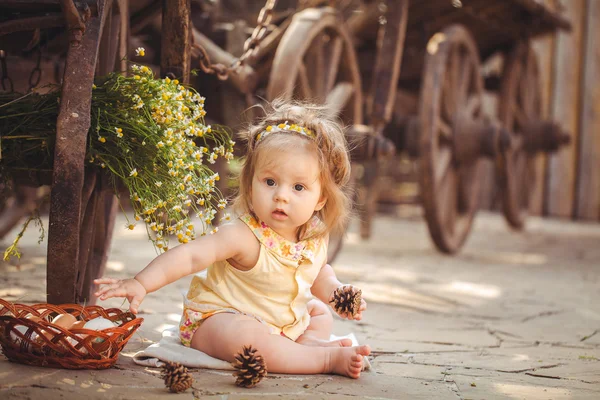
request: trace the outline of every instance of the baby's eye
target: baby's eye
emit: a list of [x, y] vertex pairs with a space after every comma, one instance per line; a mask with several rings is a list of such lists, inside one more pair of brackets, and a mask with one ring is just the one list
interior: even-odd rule
[[294, 186], [294, 190], [299, 191], [301, 191], [305, 189], [303, 185], [299, 184], [297, 184]]
[[275, 181], [273, 179], [269, 178], [267, 179], [265, 180], [267, 181], [265, 181], [268, 186], [273, 186], [275, 185]]

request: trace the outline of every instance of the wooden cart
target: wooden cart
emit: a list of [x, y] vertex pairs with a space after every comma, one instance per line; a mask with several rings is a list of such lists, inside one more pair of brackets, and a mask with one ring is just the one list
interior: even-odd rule
[[[36, 12], [0, 23], [0, 38], [10, 33], [66, 26], [70, 45], [66, 51], [61, 108], [57, 124], [57, 141], [54, 170], [35, 177], [39, 183], [52, 183], [48, 253], [48, 302], [57, 303], [90, 300], [91, 280], [102, 273], [110, 244], [116, 203], [101, 175], [84, 169], [85, 141], [89, 124], [89, 106], [94, 73], [105, 73], [116, 67], [135, 38], [130, 32], [138, 33], [154, 23], [161, 33], [160, 74], [172, 73], [188, 79], [192, 59], [199, 59], [204, 70], [230, 80], [220, 86], [240, 95], [244, 106], [275, 97], [305, 98], [325, 103], [349, 125], [349, 134], [365, 138], [352, 154], [354, 162], [364, 162], [363, 193], [375, 194], [379, 166], [378, 159], [402, 150], [418, 158], [422, 199], [431, 236], [440, 251], [456, 252], [467, 237], [477, 206], [479, 161], [484, 156], [496, 161], [506, 217], [513, 226], [522, 228], [527, 209], [529, 160], [538, 151], [555, 149], [569, 138], [553, 123], [540, 120], [540, 94], [536, 60], [528, 44], [532, 37], [570, 27], [568, 22], [532, 0], [487, 1], [483, 0], [372, 1], [350, 2], [355, 8], [326, 6], [327, 1], [279, 2], [285, 6], [276, 10], [274, 0], [267, 0], [258, 17], [259, 22], [243, 49], [228, 43], [218, 45], [208, 5], [220, 2], [99, 0], [74, 4], [72, 0], [49, 1], [0, 0], [0, 8]], [[507, 57], [501, 77], [483, 77], [480, 63], [499, 51]], [[496, 121], [482, 114], [481, 99], [484, 89], [499, 91], [500, 105]], [[361, 202], [366, 204], [363, 232], [367, 237], [374, 195]], [[248, 35], [242, 23], [230, 31], [246, 39]], [[400, 108], [396, 99], [410, 99], [414, 107]], [[343, 240], [334, 237], [331, 256], [335, 255]], [[192, 6], [200, 3], [200, 15], [194, 14]], [[163, 4], [161, 24], [155, 20]], [[243, 4], [256, 6], [259, 2], [247, 1]]]
[[[477, 209], [482, 157], [492, 158], [496, 166], [504, 214], [510, 225], [518, 229], [523, 228], [529, 205], [533, 167], [532, 161], [538, 151], [552, 151], [569, 142], [569, 136], [554, 122], [541, 120], [541, 90], [536, 56], [529, 44], [532, 38], [561, 29], [570, 29], [570, 23], [533, 0], [490, 1], [486, 0], [434, 0], [418, 1], [401, 0], [384, 2], [365, 2], [345, 21], [333, 8], [313, 8], [296, 13], [284, 34], [274, 56], [267, 89], [267, 98], [282, 96], [316, 99], [324, 102], [355, 126], [363, 123], [371, 135], [387, 138], [394, 143], [397, 151], [405, 151], [418, 160], [420, 192], [429, 231], [437, 249], [451, 254], [460, 249], [468, 235]], [[363, 183], [363, 236], [368, 236], [377, 190], [378, 167], [376, 162], [366, 162]], [[481, 64], [499, 52], [504, 58], [504, 68], [500, 76], [483, 76]], [[484, 115], [482, 109], [483, 91], [498, 93], [499, 105], [496, 115]]]
[[[322, 6], [309, 8], [293, 13], [270, 32], [255, 58], [246, 63], [246, 77], [255, 75], [251, 92], [264, 93], [267, 100], [279, 97], [309, 99], [325, 103], [349, 125], [351, 133], [367, 135], [372, 141], [362, 148], [363, 173], [359, 201], [363, 237], [369, 237], [371, 220], [377, 195], [377, 178], [381, 172], [376, 158], [390, 155], [390, 141], [397, 151], [405, 151], [418, 161], [420, 194], [430, 234], [437, 248], [444, 252], [453, 253], [460, 249], [469, 233], [477, 209], [482, 157], [491, 158], [495, 163], [504, 214], [510, 225], [517, 229], [523, 228], [529, 206], [529, 194], [532, 189], [532, 160], [539, 151], [555, 151], [570, 140], [555, 122], [541, 120], [541, 90], [536, 57], [530, 45], [532, 38], [571, 27], [568, 21], [533, 0], [488, 1], [484, 0], [418, 0], [352, 2], [353, 10]], [[484, 76], [481, 64], [499, 53], [505, 59], [501, 76]], [[483, 115], [482, 100], [484, 91], [497, 93], [499, 106], [495, 115]], [[341, 246], [341, 238], [333, 238], [330, 255], [334, 256]], [[208, 53], [225, 62], [229, 59], [220, 50]], [[303, 3], [329, 3], [324, 0]]]

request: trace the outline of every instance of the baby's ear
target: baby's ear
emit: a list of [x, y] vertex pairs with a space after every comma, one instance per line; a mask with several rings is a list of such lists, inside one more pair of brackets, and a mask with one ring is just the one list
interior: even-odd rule
[[327, 201], [327, 197], [323, 196], [321, 198], [315, 207], [315, 211], [320, 211], [325, 205]]

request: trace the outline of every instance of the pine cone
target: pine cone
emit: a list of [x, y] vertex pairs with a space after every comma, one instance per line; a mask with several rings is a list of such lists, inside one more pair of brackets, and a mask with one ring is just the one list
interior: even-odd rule
[[330, 303], [333, 303], [333, 307], [338, 314], [342, 314], [347, 313], [354, 316], [358, 313], [361, 304], [362, 298], [362, 291], [359, 289], [357, 289], [350, 285], [345, 285], [337, 288], [334, 292], [333, 297]]
[[177, 393], [182, 392], [186, 390], [192, 386], [193, 382], [193, 378], [188, 372], [187, 368], [179, 363], [173, 362], [167, 362], [162, 368], [161, 376], [164, 380], [166, 387], [172, 392]]
[[236, 370], [233, 375], [233, 376], [237, 377], [236, 382], [237, 386], [249, 388], [256, 386], [267, 374], [267, 370], [266, 363], [261, 355], [254, 354], [258, 351], [250, 345], [243, 347], [242, 351], [235, 355], [235, 361], [231, 364]]

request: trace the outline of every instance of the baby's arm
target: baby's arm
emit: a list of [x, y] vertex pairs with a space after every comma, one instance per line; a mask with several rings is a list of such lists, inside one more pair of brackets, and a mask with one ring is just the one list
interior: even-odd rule
[[[343, 285], [337, 278], [333, 269], [329, 264], [325, 264], [321, 269], [311, 288], [311, 291], [313, 295], [328, 305], [333, 297], [334, 290]], [[361, 299], [361, 304], [358, 312], [355, 316], [343, 314], [339, 316], [352, 320], [362, 320], [362, 311], [366, 310], [366, 303], [364, 299]]]
[[170, 283], [190, 274], [198, 272], [206, 268], [214, 262], [231, 258], [236, 259], [239, 255], [252, 249], [256, 244], [248, 234], [249, 230], [241, 221], [237, 220], [232, 223], [222, 226], [217, 233], [201, 237], [189, 243], [181, 245], [170, 250], [157, 257], [132, 279], [120, 280], [109, 278], [96, 279], [94, 283], [106, 285], [94, 294], [104, 300], [113, 297], [126, 297], [130, 303], [130, 309], [133, 313], [137, 313], [139, 305], [147, 293], [155, 291]]

